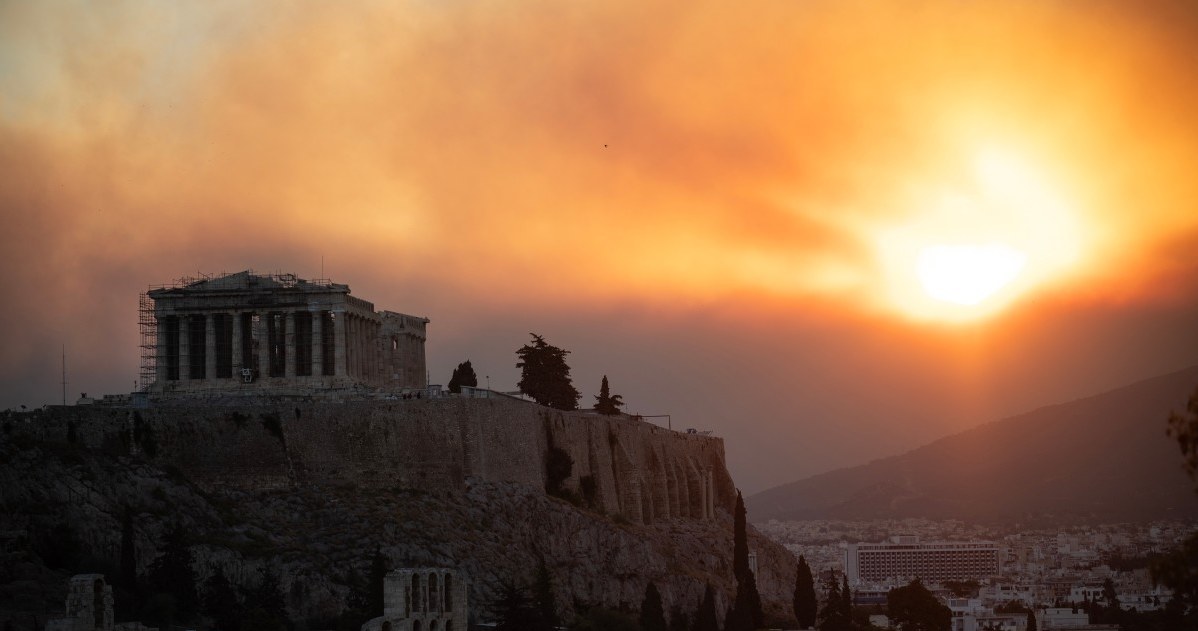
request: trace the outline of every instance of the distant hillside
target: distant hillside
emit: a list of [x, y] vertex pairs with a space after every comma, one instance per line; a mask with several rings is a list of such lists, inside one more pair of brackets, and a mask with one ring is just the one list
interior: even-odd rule
[[1198, 498], [1181, 468], [1181, 457], [1175, 443], [1164, 434], [1169, 411], [1181, 411], [1198, 382], [1198, 366], [1086, 398], [1048, 407], [984, 425], [939, 440], [905, 454], [830, 472], [767, 490], [746, 499], [751, 521], [799, 519], [951, 518], [986, 521], [1017, 521], [1044, 517], [1068, 520], [1125, 521], [1198, 516]]

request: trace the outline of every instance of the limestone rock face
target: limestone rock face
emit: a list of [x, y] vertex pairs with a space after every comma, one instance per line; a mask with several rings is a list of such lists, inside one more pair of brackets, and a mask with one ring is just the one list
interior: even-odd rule
[[[201, 582], [219, 567], [234, 585], [256, 585], [264, 568], [278, 575], [293, 618], [328, 622], [344, 610], [351, 583], [367, 574], [371, 557], [380, 550], [393, 567], [451, 567], [468, 581], [471, 618], [485, 619], [503, 584], [530, 585], [541, 562], [549, 570], [560, 611], [567, 620], [577, 605], [638, 609], [648, 581], [656, 583], [667, 609], [695, 610], [708, 583], [716, 589], [720, 611], [733, 599], [731, 509], [735, 496], [719, 439], [673, 432], [632, 418], [564, 413], [515, 400], [281, 402], [140, 409], [92, 407], [63, 408], [5, 419], [14, 428], [0, 439], [0, 531], [35, 532], [65, 522], [86, 551], [117, 565], [124, 506], [134, 510], [138, 566], [143, 573], [154, 558], [165, 528], [179, 521], [193, 537], [194, 570]], [[750, 549], [758, 555], [758, 586], [769, 612], [786, 618], [794, 582], [794, 559], [787, 551], [751, 530]], [[546, 458], [550, 448], [565, 452], [574, 463], [558, 498], [546, 495]], [[0, 599], [0, 612], [17, 607]], [[76, 443], [67, 444], [68, 425]]]
[[590, 506], [641, 524], [676, 518], [711, 519], [718, 508], [731, 511], [736, 488], [726, 470], [722, 438], [671, 431], [627, 416], [607, 416], [586, 412], [564, 412], [505, 397], [478, 399], [266, 401], [242, 397], [219, 404], [169, 403], [147, 409], [55, 408], [39, 427], [44, 436], [65, 438], [69, 423], [81, 443], [94, 448], [113, 447], [178, 467], [202, 489], [233, 488], [249, 491], [280, 489], [308, 483], [350, 483], [364, 487], [460, 491], [468, 478], [546, 487], [546, 457], [551, 447], [564, 451], [574, 464], [562, 487], [585, 498]]

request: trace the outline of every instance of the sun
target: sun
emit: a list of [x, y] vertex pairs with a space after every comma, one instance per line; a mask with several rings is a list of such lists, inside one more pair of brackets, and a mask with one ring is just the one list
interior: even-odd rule
[[976, 320], [997, 313], [1041, 284], [1058, 278], [1078, 263], [1082, 234], [1071, 207], [1046, 183], [1045, 172], [1013, 153], [987, 149], [978, 151], [970, 162], [972, 181], [955, 180], [953, 188], [928, 184], [903, 223], [884, 227], [875, 234], [888, 306], [913, 319], [958, 322]]
[[1025, 265], [1027, 258], [1025, 253], [1005, 245], [995, 244], [980, 245], [935, 245], [924, 248], [920, 251], [917, 263], [917, 273], [919, 280], [927, 294], [937, 300], [960, 305], [977, 305], [993, 295], [1014, 280]]

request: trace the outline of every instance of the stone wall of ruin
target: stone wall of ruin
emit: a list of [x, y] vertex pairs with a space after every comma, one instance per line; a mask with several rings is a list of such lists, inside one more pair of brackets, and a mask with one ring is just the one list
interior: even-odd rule
[[643, 523], [674, 519], [710, 519], [717, 509], [731, 512], [736, 492], [726, 468], [722, 439], [673, 431], [630, 417], [553, 410], [509, 397], [487, 399], [315, 400], [284, 399], [220, 404], [192, 401], [184, 405], [164, 404], [142, 409], [99, 406], [51, 407], [38, 420], [40, 431], [64, 437], [71, 424], [78, 440], [91, 446], [121, 452], [154, 452], [152, 460], [175, 466], [200, 487], [227, 486], [249, 490], [283, 488], [313, 482], [438, 492], [463, 490], [472, 478], [489, 481], [516, 482], [544, 489], [547, 454], [551, 447], [567, 452], [574, 464], [562, 487], [595, 509]]

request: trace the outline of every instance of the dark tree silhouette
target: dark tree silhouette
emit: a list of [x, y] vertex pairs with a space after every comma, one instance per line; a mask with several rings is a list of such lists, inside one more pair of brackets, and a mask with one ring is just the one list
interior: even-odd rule
[[1038, 631], [1038, 627], [1037, 622], [1035, 615], [1034, 608], [1028, 611], [1027, 627], [1025, 631]]
[[748, 554], [746, 512], [742, 495], [738, 490], [734, 514], [734, 548], [733, 567], [737, 585], [736, 599], [728, 615], [727, 631], [752, 630], [763, 626], [763, 614], [755, 577], [749, 565]]
[[848, 622], [843, 618], [842, 597], [839, 583], [834, 575], [830, 575], [826, 580], [827, 598], [823, 606], [818, 613], [818, 630], [823, 631], [845, 631], [848, 627]]
[[448, 390], [453, 393], [461, 393], [461, 386], [476, 387], [478, 384], [477, 376], [469, 359], [456, 367], [453, 372], [448, 384]]
[[522, 369], [522, 375], [517, 387], [521, 392], [530, 396], [539, 404], [563, 410], [576, 410], [580, 394], [572, 385], [569, 366], [565, 363], [565, 357], [569, 352], [546, 343], [542, 337], [532, 333], [533, 342], [525, 345], [516, 351], [519, 360], [515, 366]]
[[135, 537], [132, 511], [129, 506], [124, 506], [122, 521], [122, 534], [119, 564], [119, 582], [122, 587], [136, 593], [137, 586]]
[[551, 577], [543, 559], [539, 563], [537, 572], [533, 587], [533, 598], [535, 607], [537, 611], [540, 627], [544, 629], [552, 629], [560, 625]]
[[[1174, 591], [1174, 599], [1187, 608], [1198, 608], [1198, 533], [1194, 533], [1185, 539], [1177, 549], [1153, 561], [1151, 566], [1152, 578]], [[1184, 469], [1198, 486], [1198, 387], [1189, 397], [1185, 414], [1171, 413], [1168, 422], [1167, 435], [1177, 440], [1182, 455]]]
[[814, 587], [814, 582], [810, 568], [804, 556], [800, 555], [796, 573], [796, 582], [793, 601], [795, 615], [800, 629], [809, 629], [815, 625], [817, 614], [817, 602]]
[[196, 580], [192, 567], [193, 559], [190, 549], [190, 541], [181, 523], [177, 522], [164, 533], [160, 553], [150, 567], [149, 578], [153, 591], [174, 597], [173, 610], [175, 620], [184, 621], [192, 619], [198, 611], [199, 601], [196, 589]]
[[711, 586], [707, 584], [703, 598], [695, 615], [693, 631], [719, 631], [717, 616], [715, 609], [715, 605], [714, 592]]
[[258, 586], [246, 593], [244, 600], [247, 604], [245, 608], [246, 612], [241, 624], [241, 631], [285, 631], [289, 622], [286, 612], [284, 599], [278, 575], [263, 567], [261, 571], [261, 579]]
[[667, 631], [667, 626], [661, 596], [654, 583], [650, 581], [647, 585], [640, 609], [639, 620], [642, 631]]
[[669, 626], [669, 631], [691, 631], [690, 621], [687, 615], [680, 606], [676, 605], [671, 610]]
[[950, 631], [952, 612], [938, 600], [922, 583], [917, 577], [908, 585], [890, 590], [887, 596], [887, 605], [889, 618], [902, 631]]
[[562, 483], [571, 475], [573, 463], [571, 456], [564, 450], [555, 446], [551, 446], [546, 453], [546, 480], [545, 489], [548, 494], [556, 496], [563, 495]]
[[126, 505], [123, 510], [122, 517], [122, 531], [121, 544], [119, 552], [119, 570], [113, 585], [114, 591], [114, 617], [116, 622], [123, 622], [132, 621], [136, 615], [136, 604], [139, 599], [135, 539], [132, 510]]
[[543, 625], [540, 613], [531, 599], [524, 590], [511, 584], [502, 584], [499, 597], [492, 605], [492, 609], [497, 617], [496, 631], [542, 631], [547, 628]]
[[620, 395], [611, 395], [607, 376], [604, 375], [601, 382], [601, 386], [599, 395], [595, 397], [596, 401], [594, 408], [597, 412], [607, 415], [615, 415], [620, 413], [620, 408], [625, 405]]
[[205, 584], [202, 612], [213, 620], [213, 628], [217, 631], [238, 631], [240, 622], [243, 615], [242, 605], [236, 591], [227, 579], [222, 570], [218, 568]]
[[368, 619], [384, 615], [384, 606], [385, 578], [389, 570], [387, 557], [380, 550], [376, 550], [371, 563], [368, 578], [368, 588], [366, 596], [366, 611]]
[[841, 588], [840, 613], [842, 618], [847, 624], [851, 626], [852, 620], [852, 592], [847, 580], [847, 574], [843, 574]]

